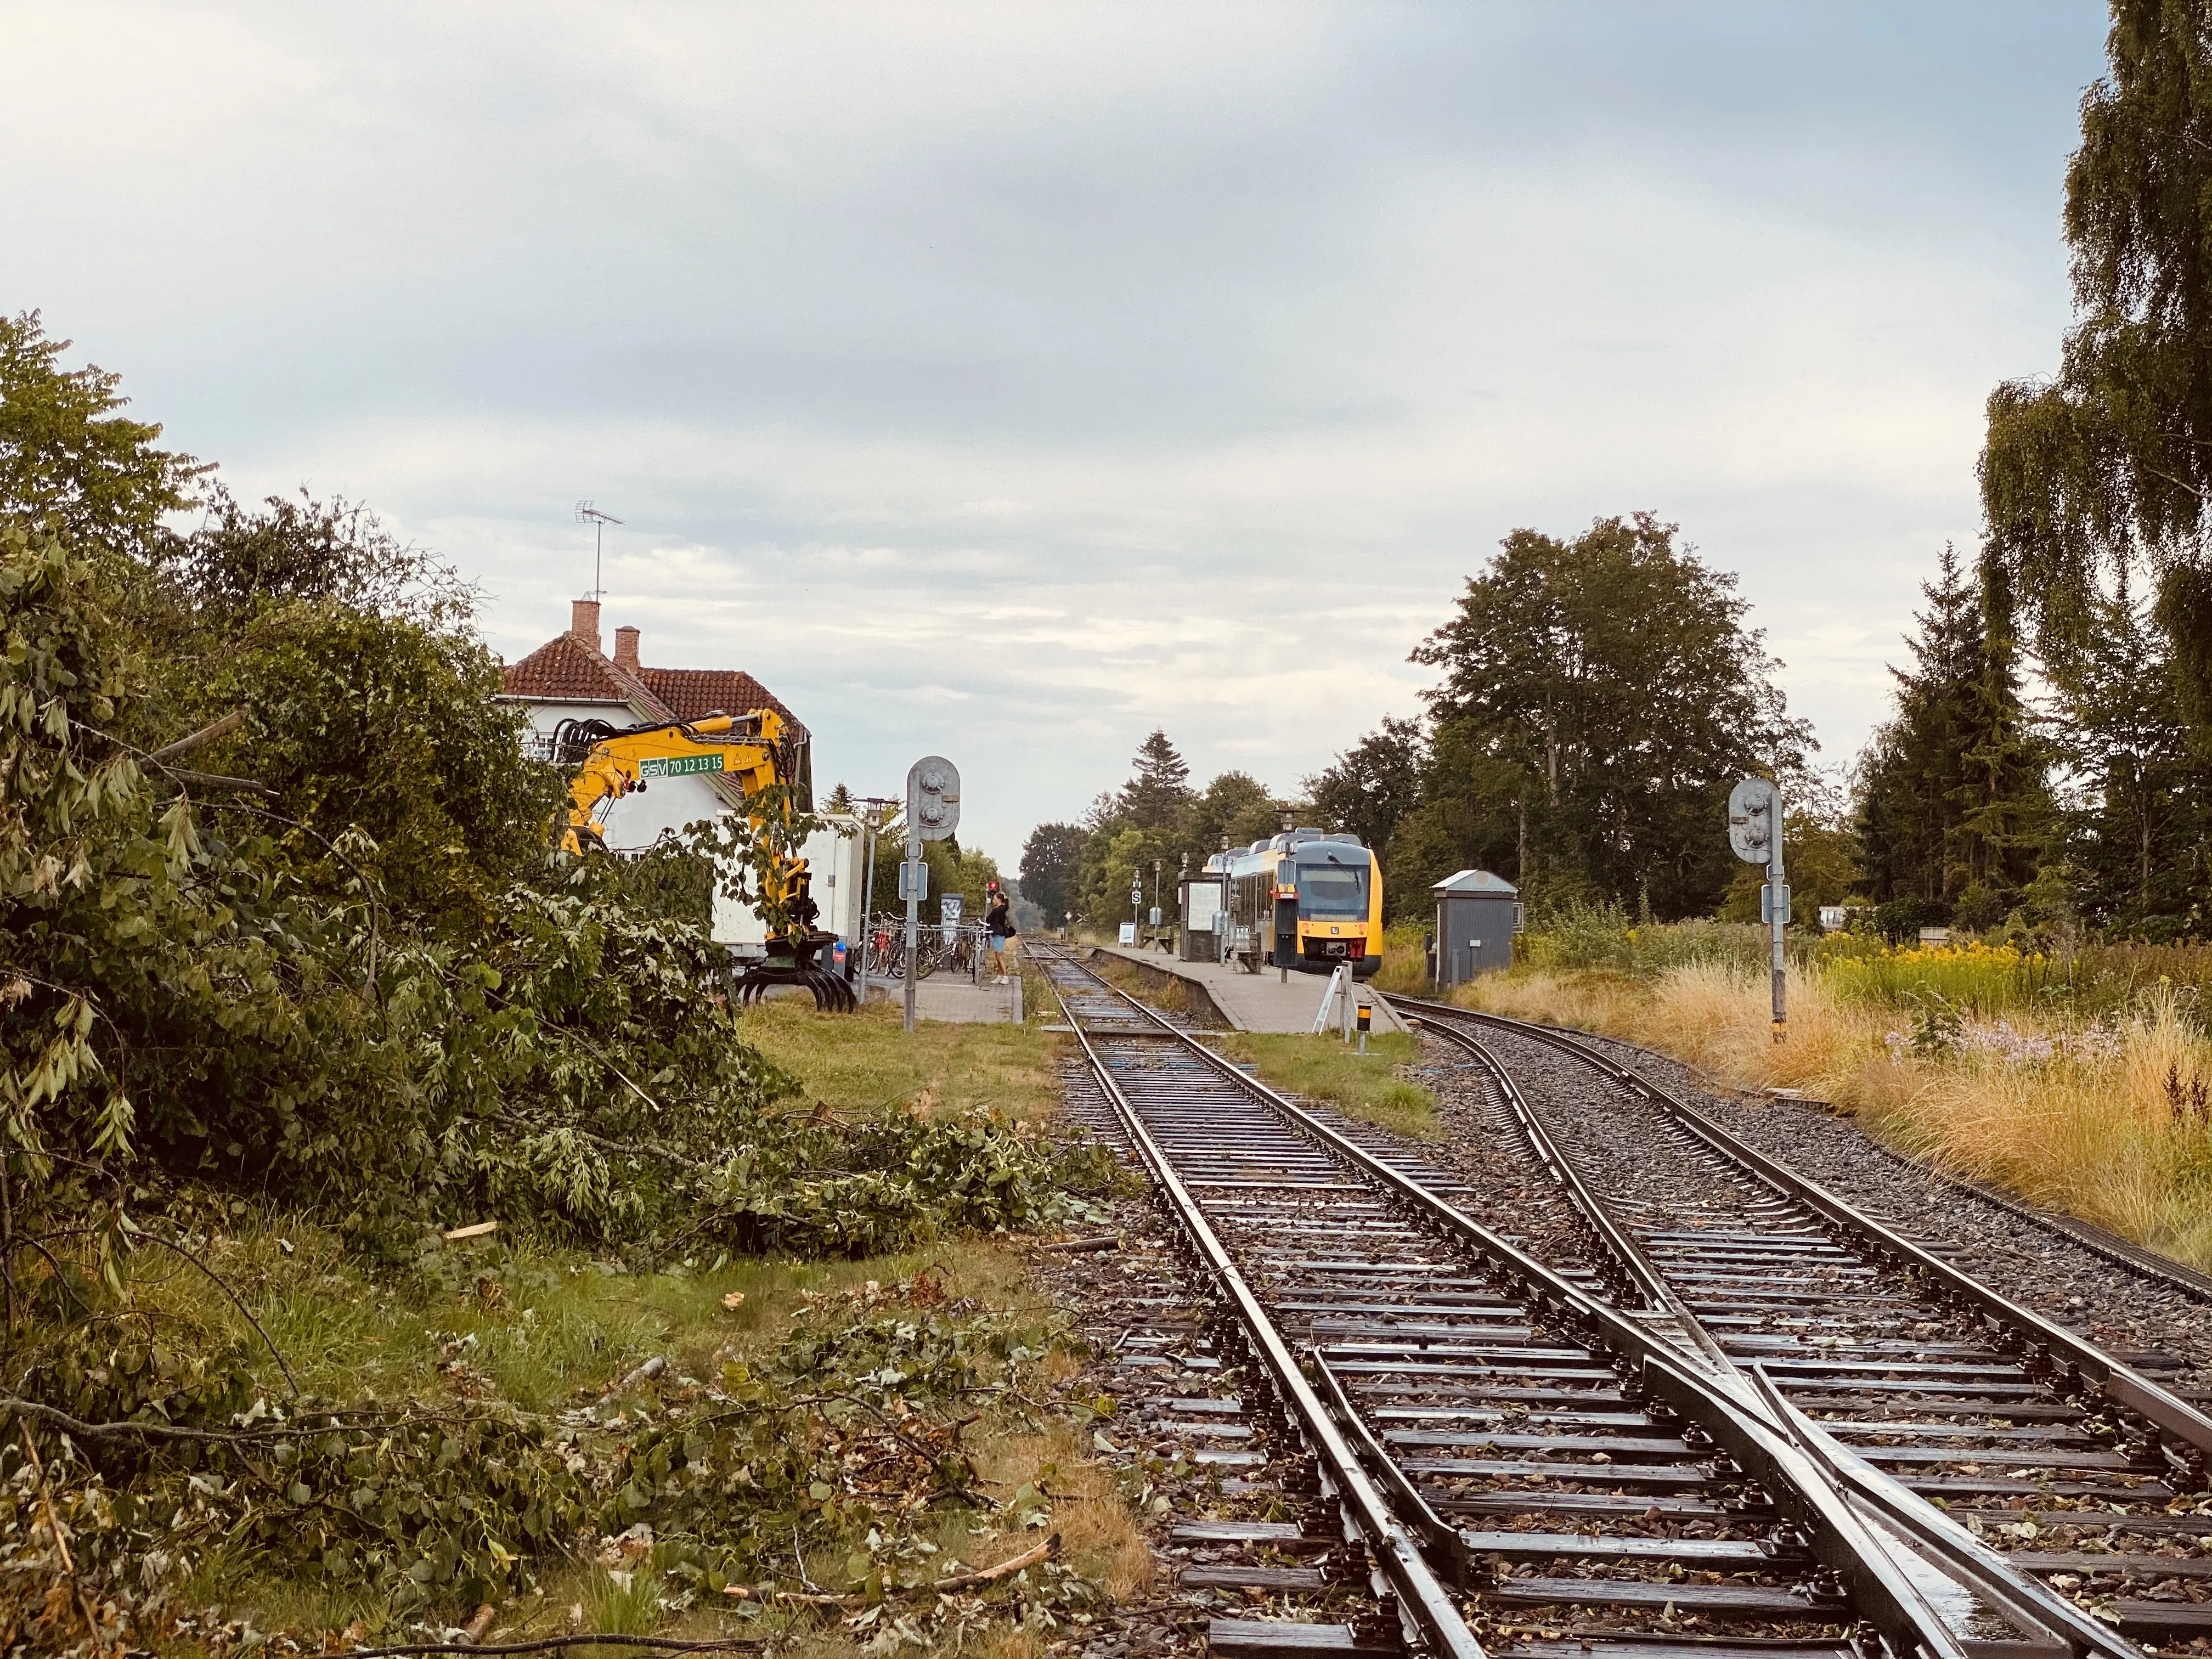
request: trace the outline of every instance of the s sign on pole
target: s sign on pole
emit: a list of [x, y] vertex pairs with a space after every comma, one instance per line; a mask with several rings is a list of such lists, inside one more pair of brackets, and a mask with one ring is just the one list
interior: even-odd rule
[[1762, 887], [1762, 920], [1771, 927], [1771, 1032], [1778, 1043], [1786, 1037], [1785, 930], [1790, 913], [1791, 894], [1784, 878], [1783, 838], [1784, 801], [1778, 784], [1766, 778], [1752, 777], [1741, 780], [1732, 789], [1729, 803], [1729, 832], [1732, 850], [1743, 861], [1767, 866], [1767, 879]]

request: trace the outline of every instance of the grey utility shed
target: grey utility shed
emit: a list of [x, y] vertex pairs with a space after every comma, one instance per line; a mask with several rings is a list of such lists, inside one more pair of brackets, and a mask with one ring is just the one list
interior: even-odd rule
[[1520, 928], [1522, 913], [1516, 886], [1490, 872], [1469, 869], [1454, 874], [1432, 888], [1437, 907], [1437, 967], [1439, 988], [1449, 988], [1489, 969], [1511, 965], [1513, 936]]

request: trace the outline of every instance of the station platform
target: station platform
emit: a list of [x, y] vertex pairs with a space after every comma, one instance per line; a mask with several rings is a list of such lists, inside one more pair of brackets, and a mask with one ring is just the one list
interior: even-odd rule
[[[1252, 975], [1233, 966], [1181, 961], [1166, 952], [1095, 944], [1091, 949], [1200, 988], [1231, 1029], [1256, 1032], [1310, 1033], [1330, 982], [1328, 975], [1291, 972], [1285, 985], [1279, 969]], [[1371, 1029], [1376, 1031], [1404, 1031], [1408, 1030], [1372, 989], [1360, 985], [1356, 994], [1372, 1007]]]
[[[1018, 975], [1011, 976], [1008, 983], [999, 984], [988, 975], [981, 985], [972, 984], [964, 975], [939, 973], [921, 980], [916, 988], [916, 1019], [951, 1023], [1018, 1024], [1023, 1017]], [[896, 1007], [903, 1002], [903, 981], [871, 983], [867, 997], [872, 1006], [885, 1000]]]

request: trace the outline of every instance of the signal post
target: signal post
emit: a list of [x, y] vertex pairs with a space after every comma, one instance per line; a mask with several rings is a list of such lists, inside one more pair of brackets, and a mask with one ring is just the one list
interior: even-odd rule
[[927, 891], [927, 867], [921, 853], [922, 842], [946, 839], [957, 827], [960, 801], [960, 781], [957, 768], [943, 757], [931, 756], [920, 759], [908, 770], [906, 795], [906, 856], [900, 867], [899, 890], [905, 904], [903, 1030], [911, 1033], [916, 1027], [916, 983], [918, 977], [919, 904]]
[[1784, 877], [1783, 824], [1784, 805], [1779, 784], [1768, 778], [1751, 777], [1738, 781], [1729, 796], [1728, 827], [1732, 850], [1744, 861], [1766, 865], [1767, 878], [1761, 887], [1761, 920], [1771, 928], [1771, 1034], [1777, 1043], [1786, 1038], [1785, 932], [1791, 908], [1791, 895]]

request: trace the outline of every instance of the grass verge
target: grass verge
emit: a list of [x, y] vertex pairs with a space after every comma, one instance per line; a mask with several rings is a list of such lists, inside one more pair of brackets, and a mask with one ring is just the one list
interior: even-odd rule
[[2026, 1013], [1998, 1024], [1931, 1030], [1904, 1012], [1847, 1000], [1825, 973], [1791, 970], [1788, 1041], [1771, 1040], [1765, 980], [1720, 963], [1695, 963], [1640, 979], [1604, 970], [1571, 972], [1522, 969], [1483, 977], [1454, 994], [1465, 1005], [1622, 1037], [1688, 1062], [1738, 1086], [1794, 1088], [1854, 1114], [1880, 1139], [1937, 1168], [1997, 1185], [2031, 1201], [2088, 1219], [2199, 1268], [2212, 1270], [2212, 1048], [2172, 994], [2153, 994], [2124, 1015], [2088, 1024]]
[[803, 998], [776, 998], [747, 1009], [740, 1023], [744, 1036], [778, 1066], [799, 1079], [814, 1098], [829, 1101], [841, 1109], [875, 1114], [901, 1109], [956, 1113], [975, 1107], [991, 1108], [1012, 1119], [1034, 1122], [1049, 1115], [1058, 1101], [1056, 1066], [1060, 1038], [1032, 1021], [1021, 1024], [968, 1024], [923, 1020], [913, 1034], [903, 1032], [897, 1003], [873, 1003], [852, 1015], [824, 1016]]
[[1433, 1140], [1441, 1133], [1431, 1091], [1399, 1076], [1399, 1067], [1419, 1061], [1417, 1039], [1401, 1033], [1373, 1033], [1364, 1056], [1336, 1035], [1231, 1032], [1210, 1039], [1224, 1054], [1253, 1065], [1262, 1079], [1276, 1088], [1325, 1102], [1344, 1113], [1410, 1137]]
[[[1075, 1607], [1096, 1591], [1141, 1601], [1153, 1571], [1139, 1522], [1112, 1477], [1090, 1457], [1091, 1423], [1113, 1403], [1089, 1397], [1082, 1350], [1035, 1288], [1012, 1243], [945, 1235], [915, 1252], [857, 1260], [643, 1252], [623, 1261], [512, 1227], [462, 1242], [427, 1234], [412, 1260], [377, 1260], [352, 1249], [330, 1218], [197, 1200], [196, 1269], [152, 1249], [126, 1253], [114, 1296], [169, 1351], [244, 1368], [247, 1392], [281, 1408], [289, 1399], [272, 1344], [306, 1398], [382, 1401], [378, 1409], [429, 1422], [521, 1419], [554, 1437], [554, 1452], [518, 1441], [508, 1456], [568, 1466], [589, 1524], [525, 1544], [520, 1507], [493, 1523], [527, 1559], [492, 1592], [494, 1644], [588, 1629], [685, 1637], [775, 1638], [826, 1659], [856, 1654], [875, 1630], [848, 1631], [842, 1618], [893, 1578], [915, 1590], [885, 1605], [921, 1646], [1033, 1659], [1043, 1640], [1000, 1590], [938, 1603], [924, 1594], [935, 1577], [1005, 1560], [1059, 1533], [1062, 1552], [1022, 1595]], [[392, 1639], [465, 1621], [477, 1601], [447, 1588], [393, 1599], [362, 1573], [298, 1562], [184, 1521], [182, 1511], [138, 1627], [156, 1651], [247, 1650], [276, 1637], [320, 1648], [335, 1632]], [[774, 1005], [749, 1017], [749, 1036], [848, 1118], [873, 1111], [991, 1109], [1036, 1117], [1050, 1106], [1052, 1036], [1018, 1027], [929, 1026], [908, 1039], [891, 1022]], [[741, 1415], [768, 1389], [767, 1438], [706, 1453], [711, 1425]], [[360, 1454], [358, 1479], [415, 1503], [412, 1474], [376, 1451]], [[736, 1488], [685, 1509], [683, 1480], [736, 1471]], [[817, 1584], [850, 1600], [829, 1612], [764, 1596]], [[633, 1451], [666, 1434], [699, 1437], [690, 1477], [681, 1456]], [[937, 1461], [899, 1486], [899, 1447], [927, 1442]], [[466, 1487], [468, 1461], [441, 1456], [428, 1480]], [[718, 1560], [745, 1572], [752, 1599], [725, 1595]], [[972, 1498], [945, 1496], [962, 1461], [973, 1468]], [[362, 1490], [332, 1489], [327, 1504], [374, 1507]], [[782, 1428], [775, 1401], [814, 1406]], [[641, 1511], [655, 1522], [640, 1539], [618, 1530]], [[782, 1447], [800, 1474], [775, 1487]], [[869, 1477], [840, 1474], [839, 1444]], [[757, 1492], [765, 1534], [747, 1534]], [[125, 1372], [144, 1368], [118, 1338]], [[106, 1541], [81, 1528], [79, 1549]]]
[[1370, 982], [1375, 989], [1385, 994], [1432, 995], [1434, 988], [1429, 974], [1427, 950], [1431, 925], [1426, 920], [1416, 919], [1390, 924], [1384, 931], [1382, 964]]
[[[691, 1262], [640, 1273], [527, 1238], [446, 1246], [398, 1274], [367, 1272], [329, 1231], [297, 1216], [248, 1218], [204, 1244], [201, 1258], [237, 1291], [309, 1394], [341, 1388], [451, 1407], [504, 1401], [529, 1412], [631, 1409], [644, 1425], [657, 1397], [696, 1388], [682, 1379], [717, 1376], [733, 1360], [757, 1364], [817, 1319], [821, 1302], [926, 1276], [945, 1299], [1048, 1318], [1018, 1255], [983, 1240], [943, 1241], [926, 1253], [860, 1261]], [[1034, 1543], [1047, 1526], [1062, 1534], [1066, 1565], [1118, 1595], [1141, 1595], [1152, 1568], [1137, 1519], [1086, 1450], [1087, 1426], [1062, 1416], [990, 1408], [975, 1431], [983, 1491], [1008, 1509], [1032, 1512], [1014, 1535], [971, 1510], [925, 1516], [931, 1548], [981, 1565]], [[586, 1629], [709, 1634], [718, 1626], [654, 1577], [651, 1561], [613, 1571], [586, 1552], [498, 1610], [499, 1629], [544, 1632], [580, 1605]], [[337, 1631], [358, 1617], [378, 1622], [380, 1610], [352, 1589], [262, 1572], [253, 1561], [216, 1551], [174, 1597], [184, 1607], [218, 1605], [242, 1632]], [[243, 1315], [203, 1278], [144, 1257], [128, 1291], [176, 1338], [214, 1352], [259, 1346]], [[1029, 1391], [1040, 1395], [1080, 1369], [1079, 1352], [1060, 1346], [1038, 1358]], [[623, 1386], [646, 1362], [659, 1358], [666, 1369], [654, 1382]], [[816, 1577], [841, 1583], [842, 1559], [815, 1565]], [[749, 1636], [793, 1622], [780, 1615], [747, 1626]]]

